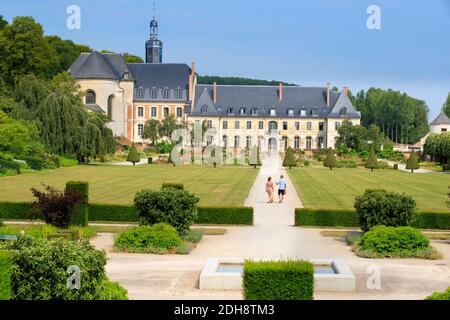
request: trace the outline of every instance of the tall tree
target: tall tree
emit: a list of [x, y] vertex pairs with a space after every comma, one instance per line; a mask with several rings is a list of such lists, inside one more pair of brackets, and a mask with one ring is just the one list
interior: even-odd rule
[[286, 151], [285, 157], [283, 161], [283, 167], [289, 167], [290, 170], [292, 167], [296, 167], [297, 165], [295, 157], [294, 151], [290, 146]]
[[8, 24], [8, 22], [4, 19], [2, 15], [0, 15], [0, 30], [3, 30]]
[[127, 159], [127, 161], [132, 163], [133, 165], [133, 166], [140, 161], [140, 156], [138, 152], [134, 143], [132, 143], [131, 147], [130, 147]]
[[165, 118], [164, 119], [161, 124], [159, 128], [159, 133], [160, 137], [164, 137], [171, 138], [172, 133], [177, 129], [178, 125], [177, 126], [177, 121], [174, 115], [172, 114], [171, 114]]
[[153, 145], [155, 145], [156, 144], [158, 139], [158, 135], [160, 124], [160, 122], [159, 121], [155, 119], [148, 120], [144, 127], [144, 131], [143, 138], [145, 139], [149, 139], [151, 140]]
[[330, 168], [330, 170], [333, 170], [334, 167], [336, 167], [336, 163], [337, 161], [334, 152], [332, 148], [330, 148], [327, 150], [327, 154], [326, 157], [324, 161], [324, 166]]
[[124, 58], [126, 63], [144, 63], [144, 61], [141, 57], [127, 53], [126, 51], [123, 55]]
[[365, 168], [370, 169], [373, 173], [373, 170], [377, 168], [378, 166], [378, 161], [375, 152], [374, 147], [372, 146], [369, 153], [369, 156], [366, 162], [365, 167]]
[[443, 107], [443, 111], [449, 118], [450, 116], [450, 91], [448, 95], [448, 96], [445, 103], [444, 103]]

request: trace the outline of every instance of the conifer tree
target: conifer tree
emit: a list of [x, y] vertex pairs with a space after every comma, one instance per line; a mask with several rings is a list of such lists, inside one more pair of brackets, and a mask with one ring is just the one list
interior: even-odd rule
[[408, 160], [407, 161], [406, 168], [407, 170], [411, 170], [411, 173], [413, 173], [415, 169], [416, 170], [420, 168], [419, 161], [418, 157], [415, 151], [413, 150]]
[[290, 147], [286, 150], [286, 154], [283, 162], [283, 166], [285, 167], [289, 167], [290, 170], [292, 167], [296, 167], [297, 165], [294, 153], [294, 150]]
[[131, 147], [130, 147], [127, 159], [127, 161], [133, 163], [133, 165], [134, 167], [136, 163], [140, 161], [140, 156], [138, 152], [134, 143], [132, 143]]
[[327, 151], [327, 153], [326, 157], [324, 161], [324, 166], [330, 168], [330, 170], [333, 170], [334, 167], [336, 167], [337, 160], [336, 159], [334, 152], [332, 148], [329, 148]]
[[372, 147], [369, 153], [369, 156], [367, 161], [365, 165], [365, 168], [370, 169], [373, 173], [373, 170], [377, 168], [378, 166], [378, 161], [375, 152], [374, 148]]

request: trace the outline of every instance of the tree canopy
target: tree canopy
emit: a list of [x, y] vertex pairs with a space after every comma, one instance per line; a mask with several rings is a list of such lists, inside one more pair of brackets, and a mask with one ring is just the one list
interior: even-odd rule
[[433, 160], [441, 163], [442, 164], [447, 164], [450, 159], [450, 133], [445, 133], [441, 134], [431, 134], [427, 139], [424, 148], [424, 153], [432, 156]]
[[327, 154], [326, 157], [324, 161], [324, 166], [330, 168], [331, 171], [335, 166], [336, 168], [337, 160], [335, 156], [334, 152], [332, 148], [330, 148], [327, 150]]
[[443, 111], [449, 118], [450, 116], [450, 91], [448, 95], [448, 96], [443, 106]]
[[[198, 84], [205, 84], [210, 85], [215, 82], [219, 85], [263, 85], [278, 86], [280, 83], [280, 81], [272, 81], [252, 79], [240, 77], [231, 77], [209, 76], [198, 76], [197, 80]], [[282, 82], [284, 86], [295, 86], [295, 84], [288, 83]]]

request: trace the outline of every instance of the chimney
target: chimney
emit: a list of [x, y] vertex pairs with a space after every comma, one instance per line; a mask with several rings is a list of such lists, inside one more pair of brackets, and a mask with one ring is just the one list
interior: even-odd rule
[[327, 93], [326, 102], [328, 108], [330, 105], [330, 82], [327, 82]]
[[280, 82], [279, 89], [279, 100], [281, 101], [283, 98], [283, 84], [284, 83]]
[[344, 94], [348, 96], [349, 90], [349, 88], [345, 86], [343, 89]]
[[191, 70], [191, 74], [189, 76], [189, 90], [188, 94], [189, 96], [189, 100], [192, 101], [193, 99], [194, 84], [195, 74], [195, 64], [196, 63], [192, 62]]
[[216, 81], [214, 81], [213, 92], [213, 99], [215, 105], [217, 102], [217, 85]]

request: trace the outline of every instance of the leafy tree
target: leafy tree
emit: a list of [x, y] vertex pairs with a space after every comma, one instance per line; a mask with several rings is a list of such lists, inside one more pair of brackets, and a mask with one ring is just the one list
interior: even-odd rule
[[427, 139], [424, 148], [424, 153], [432, 156], [433, 160], [444, 164], [450, 161], [450, 133], [445, 133], [441, 134], [431, 134]]
[[[257, 166], [261, 166], [262, 164], [260, 157], [260, 148], [257, 146], [253, 146], [250, 152], [250, 159], [249, 164], [253, 166], [256, 170]], [[284, 164], [283, 165], [284, 167]]]
[[8, 24], [8, 22], [4, 19], [2, 15], [0, 15], [0, 30], [3, 30]]
[[144, 131], [143, 138], [145, 139], [149, 139], [151, 140], [153, 145], [155, 145], [157, 142], [158, 138], [158, 134], [160, 126], [160, 122], [159, 121], [155, 119], [148, 120], [144, 127]]
[[354, 125], [350, 120], [345, 120], [342, 124], [338, 131], [339, 137], [336, 143], [336, 147], [342, 149], [342, 147], [347, 148], [345, 149], [351, 150], [362, 151], [367, 149], [367, 129], [360, 125]]
[[415, 151], [413, 150], [408, 160], [407, 161], [406, 168], [407, 170], [411, 170], [411, 173], [415, 172], [413, 171], [420, 168], [419, 161], [418, 157]]
[[443, 107], [443, 111], [449, 118], [450, 116], [450, 91], [448, 95], [448, 96], [445, 103], [444, 103]]
[[48, 71], [57, 63], [56, 58], [56, 53], [45, 38], [42, 25], [36, 23], [34, 19], [30, 17], [15, 17], [12, 23], [5, 26], [0, 34], [0, 46], [3, 50], [0, 50], [0, 73], [4, 82], [12, 87], [18, 77], [29, 74], [33, 74], [37, 77], [46, 77]]
[[327, 154], [326, 157], [324, 161], [324, 166], [330, 168], [330, 170], [333, 170], [333, 167], [336, 167], [337, 163], [337, 160], [335, 156], [334, 152], [332, 148], [330, 148], [327, 150]]
[[127, 161], [133, 163], [133, 165], [134, 167], [136, 163], [140, 161], [140, 156], [134, 143], [132, 143], [131, 147], [130, 147], [127, 159]]
[[177, 129], [178, 125], [177, 126], [177, 121], [174, 115], [172, 114], [171, 114], [165, 118], [162, 122], [159, 128], [159, 133], [160, 137], [164, 137], [171, 138], [172, 133]]
[[133, 55], [128, 53], [124, 53], [123, 56], [126, 63], [144, 63], [144, 61], [141, 57]]
[[283, 161], [283, 167], [289, 167], [290, 170], [292, 167], [296, 167], [297, 165], [295, 157], [294, 151], [290, 146], [286, 151], [285, 157]]
[[365, 166], [365, 168], [370, 169], [373, 173], [373, 170], [377, 168], [378, 167], [378, 163], [377, 156], [376, 156], [374, 148], [372, 147], [370, 150], [368, 159], [367, 160]]

